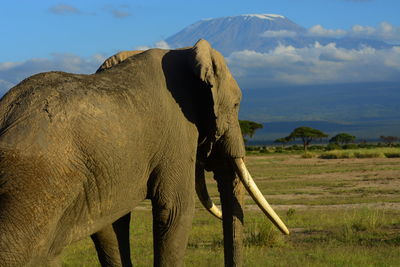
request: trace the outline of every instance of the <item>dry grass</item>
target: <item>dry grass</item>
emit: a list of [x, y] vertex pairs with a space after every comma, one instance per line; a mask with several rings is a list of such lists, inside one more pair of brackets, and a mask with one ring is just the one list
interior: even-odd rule
[[[289, 236], [283, 236], [274, 229], [252, 202], [250, 198], [246, 197], [247, 207], [245, 213], [245, 233], [244, 266], [399, 266], [400, 258], [398, 251], [400, 244], [400, 158], [355, 158], [326, 160], [314, 157], [310, 158], [303, 158], [299, 155], [272, 154], [261, 156], [251, 156], [247, 158], [247, 164], [257, 183], [268, 200], [293, 233]], [[223, 266], [222, 230], [220, 222], [212, 217], [197, 203], [196, 213], [185, 259], [185, 266]], [[134, 213], [132, 225], [132, 256], [135, 266], [152, 266], [151, 216], [150, 205], [146, 200]], [[98, 266], [95, 259], [94, 251], [88, 239], [69, 247], [64, 254], [64, 266]], [[211, 197], [218, 203], [218, 194], [212, 177], [208, 174], [208, 184]]]

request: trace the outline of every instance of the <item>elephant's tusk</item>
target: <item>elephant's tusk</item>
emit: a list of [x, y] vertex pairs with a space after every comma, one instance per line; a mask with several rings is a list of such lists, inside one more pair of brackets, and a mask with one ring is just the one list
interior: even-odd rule
[[215, 205], [209, 196], [206, 185], [205, 181], [205, 177], [204, 170], [201, 166], [196, 166], [196, 181], [195, 186], [196, 192], [200, 201], [202, 204], [206, 209], [208, 211], [214, 216], [217, 218], [222, 220], [222, 213], [220, 209]]
[[237, 173], [244, 186], [253, 199], [256, 203], [266, 215], [278, 228], [281, 232], [287, 235], [289, 234], [289, 231], [285, 225], [269, 204], [264, 197], [258, 188], [253, 179], [248, 171], [246, 166], [242, 158], [235, 158], [234, 161], [234, 165]]

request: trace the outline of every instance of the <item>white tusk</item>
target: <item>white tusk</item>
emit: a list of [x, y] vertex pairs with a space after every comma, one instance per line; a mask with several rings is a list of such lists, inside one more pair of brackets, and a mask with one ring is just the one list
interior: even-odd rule
[[205, 170], [200, 167], [196, 167], [196, 181], [195, 186], [196, 192], [200, 201], [207, 211], [217, 218], [222, 220], [222, 213], [220, 209], [215, 205], [209, 196], [206, 185], [205, 180], [205, 176], [204, 171]]
[[265, 214], [278, 228], [281, 232], [287, 235], [289, 234], [289, 231], [285, 225], [269, 204], [264, 197], [258, 188], [250, 174], [247, 169], [242, 158], [235, 158], [234, 160], [234, 164], [237, 173], [244, 186], [250, 195], [256, 203]]

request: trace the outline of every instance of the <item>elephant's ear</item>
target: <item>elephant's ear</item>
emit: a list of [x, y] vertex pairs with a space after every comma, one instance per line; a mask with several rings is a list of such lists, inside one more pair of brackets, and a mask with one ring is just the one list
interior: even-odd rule
[[120, 63], [125, 60], [131, 56], [142, 53], [144, 51], [138, 50], [136, 51], [123, 51], [116, 54], [106, 59], [96, 72], [97, 73], [103, 71], [112, 67]]
[[215, 60], [216, 52], [206, 40], [200, 39], [193, 47], [193, 70], [195, 75], [202, 81], [211, 89], [212, 98], [214, 107], [213, 108], [215, 117], [218, 117], [218, 100], [217, 93], [218, 87], [217, 83], [218, 83], [217, 73], [219, 68], [218, 64], [218, 60]]

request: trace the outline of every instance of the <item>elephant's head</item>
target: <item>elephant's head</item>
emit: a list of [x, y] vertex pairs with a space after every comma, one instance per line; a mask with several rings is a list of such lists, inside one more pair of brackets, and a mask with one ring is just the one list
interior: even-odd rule
[[[208, 128], [209, 132], [204, 136], [200, 136], [196, 172], [196, 191], [203, 205], [215, 216], [223, 219], [225, 252], [226, 265], [231, 266], [240, 264], [240, 253], [243, 218], [243, 191], [237, 176], [257, 204], [273, 223], [285, 234], [289, 234], [289, 231], [265, 199], [249, 173], [244, 162], [245, 149], [238, 118], [239, 106], [241, 99], [241, 90], [229, 70], [222, 55], [211, 47], [205, 40], [201, 40], [192, 48], [194, 61], [193, 65], [195, 74], [199, 77], [212, 96], [212, 119], [207, 120], [213, 126]], [[220, 211], [212, 202], [207, 193], [204, 178], [204, 169], [214, 172], [220, 194], [222, 207], [222, 216]]]

